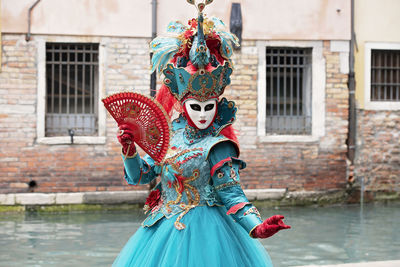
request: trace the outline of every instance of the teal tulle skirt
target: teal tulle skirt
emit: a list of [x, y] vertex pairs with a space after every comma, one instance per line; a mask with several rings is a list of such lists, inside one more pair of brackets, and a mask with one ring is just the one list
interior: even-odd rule
[[271, 261], [265, 249], [258, 240], [250, 238], [248, 234], [240, 225], [236, 223], [227, 215], [225, 207], [216, 207], [200, 206], [191, 210], [182, 218], [181, 222], [185, 224], [186, 228], [182, 230], [178, 230], [173, 226], [177, 216], [169, 219], [164, 218], [151, 227], [142, 227], [131, 237], [114, 262], [113, 266], [162, 267], [174, 266], [184, 267], [188, 266], [195, 267], [240, 267], [257, 267], [272, 266]]

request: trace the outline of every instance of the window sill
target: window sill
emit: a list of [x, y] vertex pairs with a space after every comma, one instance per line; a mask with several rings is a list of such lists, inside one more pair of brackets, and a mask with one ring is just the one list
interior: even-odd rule
[[308, 135], [261, 135], [263, 136], [258, 136], [258, 138], [259, 142], [268, 143], [275, 143], [286, 142], [284, 143], [293, 142], [316, 142], [320, 139], [316, 136]]
[[398, 101], [385, 102], [377, 101], [369, 101], [365, 103], [365, 109], [368, 110], [400, 110], [400, 102]]
[[[106, 137], [102, 136], [74, 136], [73, 141], [74, 139], [74, 144], [105, 144], [106, 142]], [[54, 145], [67, 144], [71, 144], [71, 137], [67, 136], [63, 136], [61, 137], [45, 137], [39, 138], [37, 139], [37, 143], [41, 144]]]

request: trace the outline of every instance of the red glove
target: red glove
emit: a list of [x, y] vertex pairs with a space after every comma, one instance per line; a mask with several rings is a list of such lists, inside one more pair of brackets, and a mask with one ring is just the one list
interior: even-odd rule
[[283, 229], [290, 229], [291, 227], [283, 222], [282, 219], [284, 219], [284, 216], [280, 215], [275, 215], [267, 219], [261, 224], [258, 225], [251, 233], [252, 237], [257, 238], [267, 238], [273, 235], [279, 231]]
[[127, 124], [123, 124], [119, 126], [119, 132], [117, 136], [118, 140], [121, 144], [123, 148], [122, 149], [123, 154], [127, 156], [132, 156], [136, 153], [136, 149], [134, 143], [134, 137], [132, 129]]

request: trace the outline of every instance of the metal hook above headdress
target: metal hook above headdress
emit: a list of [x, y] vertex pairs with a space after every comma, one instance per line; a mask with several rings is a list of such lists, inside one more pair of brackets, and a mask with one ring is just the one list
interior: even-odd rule
[[187, 0], [188, 3], [193, 5], [196, 6], [196, 7], [200, 13], [202, 13], [206, 5], [207, 5], [213, 2], [213, 0], [204, 0], [204, 2], [196, 4], [196, 0]]

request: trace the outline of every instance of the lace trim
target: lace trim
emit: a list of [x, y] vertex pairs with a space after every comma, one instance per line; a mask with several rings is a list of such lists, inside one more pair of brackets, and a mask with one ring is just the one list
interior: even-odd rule
[[243, 215], [246, 216], [250, 214], [255, 214], [260, 220], [261, 218], [261, 216], [259, 212], [256, 207], [253, 207], [249, 208], [246, 212], [245, 211]]
[[240, 182], [238, 181], [233, 181], [226, 183], [218, 185], [219, 186], [215, 186], [215, 190], [219, 191], [220, 190], [225, 188], [234, 186], [239, 185], [240, 185]]
[[204, 137], [209, 135], [213, 135], [213, 137], [216, 133], [216, 129], [214, 125], [210, 125], [207, 129], [198, 129], [189, 125], [190, 124], [186, 124], [185, 131], [184, 129], [184, 134], [186, 138], [190, 144], [194, 143], [194, 142], [199, 140]]

